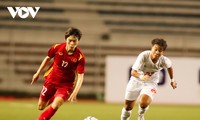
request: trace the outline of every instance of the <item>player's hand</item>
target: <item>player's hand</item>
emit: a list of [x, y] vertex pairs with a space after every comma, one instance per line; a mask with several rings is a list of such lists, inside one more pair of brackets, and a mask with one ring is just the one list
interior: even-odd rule
[[171, 81], [171, 85], [173, 89], [176, 89], [177, 88], [177, 84], [176, 81]]
[[37, 73], [35, 73], [32, 78], [31, 85], [36, 81], [38, 80], [39, 76], [39, 74]]
[[141, 80], [145, 80], [145, 81], [150, 79], [151, 75], [150, 77], [147, 73], [146, 75], [143, 75], [139, 77]]

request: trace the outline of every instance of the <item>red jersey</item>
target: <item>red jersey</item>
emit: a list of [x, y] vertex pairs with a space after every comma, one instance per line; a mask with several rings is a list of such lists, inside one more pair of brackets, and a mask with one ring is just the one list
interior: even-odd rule
[[76, 82], [76, 77], [77, 73], [84, 73], [85, 69], [85, 59], [84, 55], [78, 47], [77, 47], [72, 55], [68, 55], [68, 54], [65, 47], [66, 47], [66, 43], [62, 43], [60, 44], [56, 44], [50, 48], [48, 52], [48, 56], [51, 58], [54, 58], [54, 61], [46, 72], [44, 76], [47, 81], [54, 84], [61, 85], [74, 85], [75, 80]]

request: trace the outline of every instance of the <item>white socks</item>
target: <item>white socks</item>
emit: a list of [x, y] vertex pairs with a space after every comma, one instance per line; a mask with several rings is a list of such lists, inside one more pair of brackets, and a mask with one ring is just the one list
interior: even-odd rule
[[[132, 110], [128, 111], [124, 108], [123, 107], [121, 114], [121, 120], [129, 120], [131, 115]], [[139, 104], [138, 114], [140, 115], [143, 114], [148, 110], [149, 106], [145, 108], [141, 108]]]
[[121, 114], [121, 120], [129, 120], [131, 115], [131, 111], [132, 110], [128, 111], [124, 108], [123, 107]]
[[138, 114], [140, 115], [143, 114], [148, 110], [149, 106], [148, 106], [145, 108], [141, 108], [139, 104]]

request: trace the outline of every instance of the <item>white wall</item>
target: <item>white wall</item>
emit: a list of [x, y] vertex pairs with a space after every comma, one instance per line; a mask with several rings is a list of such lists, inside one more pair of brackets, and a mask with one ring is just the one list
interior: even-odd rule
[[[165, 84], [159, 86], [158, 88], [158, 92], [154, 99], [153, 103], [170, 104], [200, 104], [200, 84], [199, 80], [200, 74], [199, 76], [200, 66], [200, 58], [196, 58], [176, 57], [170, 57], [173, 63], [174, 73], [174, 79], [177, 80], [178, 85], [177, 89], [173, 90], [170, 85], [168, 73], [166, 75], [166, 80]], [[137, 57], [127, 56], [108, 56], [106, 59], [106, 76], [105, 97], [105, 101], [108, 102], [122, 103], [124, 100], [125, 89], [129, 78], [129, 70], [136, 58]]]

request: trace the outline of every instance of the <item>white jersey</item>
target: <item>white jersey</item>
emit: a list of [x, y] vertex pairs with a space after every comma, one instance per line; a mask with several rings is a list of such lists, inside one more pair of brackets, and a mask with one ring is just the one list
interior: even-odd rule
[[[151, 74], [151, 76], [149, 80], [144, 82], [154, 82], [158, 83], [159, 81], [159, 71], [164, 68], [169, 68], [173, 65], [172, 64], [171, 60], [166, 57], [162, 55], [160, 57], [157, 62], [158, 63], [153, 63], [150, 57], [151, 50], [150, 52], [150, 50], [146, 50], [148, 51], [141, 52], [138, 56], [135, 62], [132, 67], [132, 69], [137, 71], [139, 73], [144, 75], [148, 73], [149, 74]], [[138, 80], [142, 81], [140, 79], [133, 76], [131, 76], [130, 80]]]

